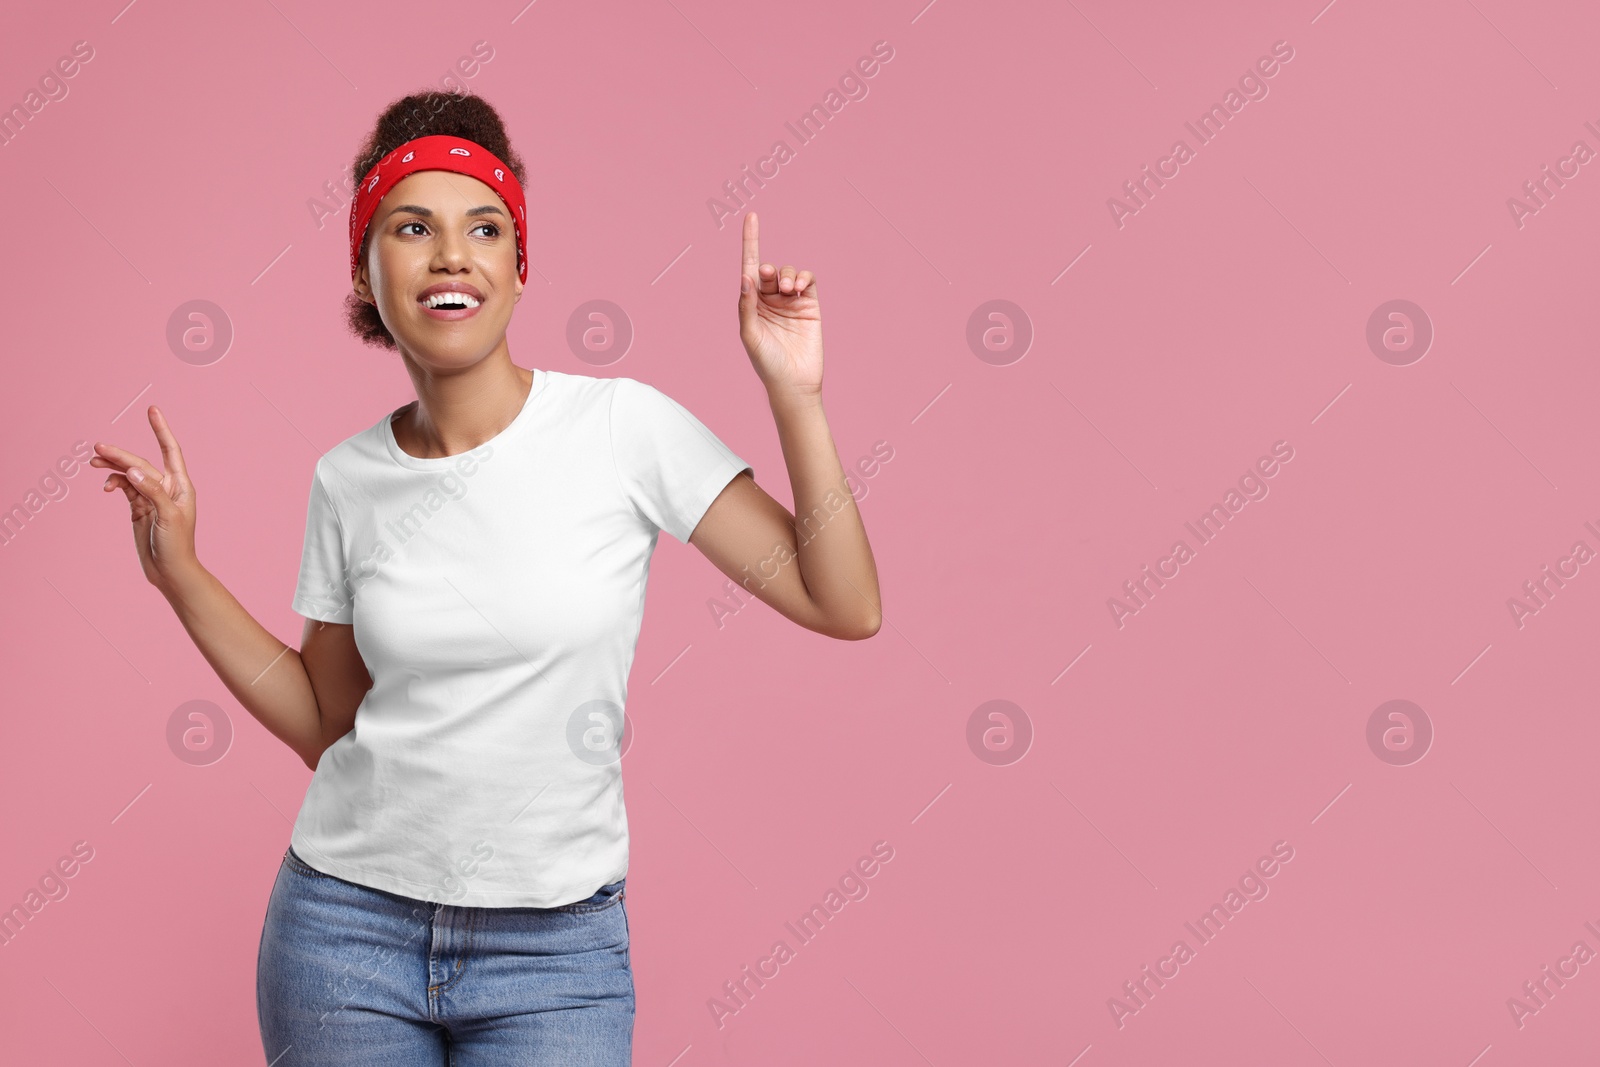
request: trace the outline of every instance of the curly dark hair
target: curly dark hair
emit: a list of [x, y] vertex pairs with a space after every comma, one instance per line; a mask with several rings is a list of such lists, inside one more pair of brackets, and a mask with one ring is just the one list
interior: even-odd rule
[[[503, 161], [521, 184], [526, 182], [524, 163], [511, 146], [503, 120], [494, 107], [480, 97], [470, 93], [428, 90], [398, 98], [384, 109], [362, 149], [351, 164], [350, 188], [354, 189], [381, 158], [408, 140], [431, 135], [452, 135], [475, 142]], [[392, 349], [397, 347], [375, 304], [367, 303], [352, 291], [346, 294], [346, 321], [349, 329], [365, 344]], [[365, 260], [371, 233], [363, 241], [358, 255]]]

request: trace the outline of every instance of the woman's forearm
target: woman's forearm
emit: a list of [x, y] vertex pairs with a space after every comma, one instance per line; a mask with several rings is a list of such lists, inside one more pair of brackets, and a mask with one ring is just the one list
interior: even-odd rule
[[794, 502], [798, 565], [809, 594], [820, 611], [831, 619], [850, 620], [839, 628], [855, 637], [870, 637], [881, 625], [882, 610], [875, 562], [859, 511], [846, 481], [819, 396], [807, 397], [768, 393], [784, 460], [789, 474]]
[[285, 645], [256, 621], [220, 582], [197, 561], [177, 575], [161, 589], [198, 649], [231, 693], [270, 732], [284, 742], [311, 766], [324, 747], [318, 703], [299, 652]]

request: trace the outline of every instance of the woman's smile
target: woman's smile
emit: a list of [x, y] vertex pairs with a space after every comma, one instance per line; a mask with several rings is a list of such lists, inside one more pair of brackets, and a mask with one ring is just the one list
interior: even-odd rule
[[439, 320], [450, 321], [470, 318], [478, 313], [484, 302], [483, 294], [471, 284], [461, 282], [438, 283], [425, 289], [418, 297], [418, 305], [426, 316]]

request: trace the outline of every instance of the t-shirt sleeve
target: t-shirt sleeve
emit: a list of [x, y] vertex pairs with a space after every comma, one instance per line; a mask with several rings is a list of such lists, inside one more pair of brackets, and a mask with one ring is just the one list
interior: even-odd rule
[[610, 428], [616, 472], [623, 491], [630, 503], [647, 520], [685, 545], [707, 509], [736, 474], [753, 469], [682, 405], [647, 383], [624, 377], [616, 379], [611, 399]]
[[319, 621], [350, 624], [353, 617], [353, 604], [346, 591], [344, 551], [341, 526], [332, 502], [323, 481], [323, 462], [319, 460], [314, 474], [309, 498], [301, 564], [292, 606], [297, 613]]

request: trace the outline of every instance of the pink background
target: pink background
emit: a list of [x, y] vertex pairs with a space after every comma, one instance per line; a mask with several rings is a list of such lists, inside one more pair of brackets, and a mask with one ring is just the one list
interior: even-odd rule
[[[634, 851], [629, 879], [639, 1064], [1571, 1064], [1600, 1037], [1600, 963], [1589, 963], [1519, 1028], [1506, 1002], [1600, 927], [1595, 764], [1600, 565], [1588, 564], [1519, 629], [1506, 603], [1600, 524], [1593, 308], [1600, 163], [1591, 163], [1519, 228], [1506, 203], [1600, 124], [1593, 6], [1500, 1], [1180, 4], [720, 3], [373, 5], [112, 3], [8, 12], [0, 103], [17, 102], [79, 39], [95, 56], [0, 154], [7, 232], [7, 406], [0, 508], [20, 503], [77, 440], [106, 440], [155, 456], [146, 404], [169, 414], [198, 489], [200, 558], [266, 627], [297, 646], [302, 619], [290, 611], [310, 476], [317, 455], [415, 396], [397, 361], [344, 333], [345, 208], [319, 230], [306, 203], [341, 173], [387, 101], [438, 82], [481, 39], [494, 53], [467, 84], [502, 110], [529, 169], [531, 286], [510, 331], [517, 364], [646, 380], [683, 402], [747, 458], [770, 493], [792, 500], [765, 398], [736, 337], [737, 224], [718, 228], [705, 204], [782, 137], [796, 155], [755, 197], [766, 259], [816, 270], [825, 314], [828, 413], [843, 463], [892, 447], [860, 501], [881, 572], [886, 624], [870, 642], [831, 642], [757, 604], [717, 627], [707, 606], [724, 581], [700, 554], [663, 537], [633, 678], [626, 784]], [[263, 910], [310, 773], [231, 698], [136, 566], [124, 500], [83, 467], [0, 553], [7, 641], [0, 907], [11, 908], [80, 839], [95, 855], [0, 955], [8, 1060], [67, 1064], [262, 1064], [253, 985]], [[879, 840], [895, 851], [869, 888], [719, 1029], [706, 1005]], [[1295, 454], [1216, 539], [1119, 629], [1106, 604], [1281, 439]], [[637, 334], [622, 360], [597, 369], [567, 347], [567, 316], [595, 298], [620, 304]], [[167, 720], [187, 700], [215, 701], [236, 731], [224, 759], [194, 767], [168, 749]], [[193, 298], [216, 302], [236, 333], [223, 359], [191, 366], [168, 348], [167, 318]], [[1436, 334], [1420, 361], [1392, 366], [1367, 346], [1367, 319], [1394, 298], [1420, 304]], [[1367, 745], [1368, 717], [1394, 698], [1423, 708], [1435, 733], [1425, 759], [1392, 766]], [[1295, 54], [1210, 145], [1184, 130], [1281, 39]], [[895, 54], [810, 145], [785, 129], [881, 39]], [[1184, 930], [1280, 840], [1295, 854], [1210, 945]], [[1021, 307], [1034, 340], [987, 363], [965, 341], [970, 316], [993, 298]], [[1033, 733], [998, 766], [968, 745], [968, 720], [989, 700], [1014, 701]], [[1182, 136], [1196, 156], [1120, 229], [1105, 203]], [[1119, 1028], [1107, 1002], [1183, 937], [1196, 956]]]

